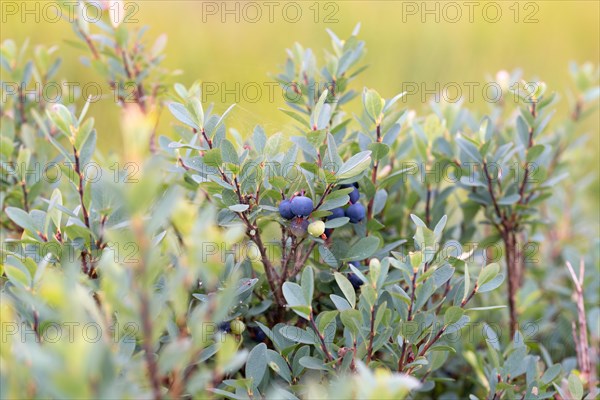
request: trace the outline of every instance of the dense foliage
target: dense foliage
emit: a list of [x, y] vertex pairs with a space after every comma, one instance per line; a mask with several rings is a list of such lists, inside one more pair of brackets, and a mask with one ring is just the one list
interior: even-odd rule
[[[252, 132], [237, 132], [233, 105], [220, 115], [201, 101], [201, 85], [168, 84], [172, 74], [160, 67], [166, 42], [163, 35], [148, 48], [141, 33], [102, 20], [92, 27], [78, 19], [72, 23], [88, 65], [113, 87], [122, 110], [122, 150], [105, 156], [95, 147], [99, 136], [115, 134], [94, 129], [93, 103], [51, 104], [25, 90], [36, 82], [42, 87], [60, 72], [56, 49], [35, 48], [31, 60], [27, 48], [6, 39], [2, 47], [2, 162], [1, 398], [344, 398], [463, 397], [484, 398], [593, 398], [597, 395], [599, 243], [587, 226], [573, 226], [568, 236], [559, 236], [565, 196], [580, 189], [568, 176], [565, 158], [578, 141], [580, 121], [596, 112], [598, 70], [591, 65], [571, 66], [575, 84], [571, 114], [562, 119], [553, 115], [558, 99], [542, 81], [521, 81], [520, 72], [498, 74], [493, 81], [504, 93], [483, 118], [457, 103], [431, 103], [428, 110], [406, 110], [400, 94], [385, 100], [373, 89], [353, 90], [353, 80], [364, 68], [365, 43], [358, 39], [358, 28], [344, 41], [330, 31], [331, 45], [321, 64], [312, 51], [295, 43], [277, 77], [286, 97], [281, 110], [290, 116], [295, 127], [272, 133], [257, 125]], [[157, 119], [174, 117], [173, 133], [156, 132]], [[344, 111], [349, 103], [363, 104], [357, 116]], [[580, 263], [581, 273], [565, 267], [565, 262]]]

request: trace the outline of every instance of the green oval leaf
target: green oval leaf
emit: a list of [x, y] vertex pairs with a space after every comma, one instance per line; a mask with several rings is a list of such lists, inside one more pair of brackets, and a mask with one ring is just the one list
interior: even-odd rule
[[371, 156], [371, 151], [363, 151], [356, 154], [346, 161], [342, 166], [336, 175], [339, 180], [352, 178], [357, 176], [370, 166]]

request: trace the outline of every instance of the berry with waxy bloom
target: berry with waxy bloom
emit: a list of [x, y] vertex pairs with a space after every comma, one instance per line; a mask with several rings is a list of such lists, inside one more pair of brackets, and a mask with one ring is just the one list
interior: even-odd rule
[[329, 210], [333, 213], [326, 218], [329, 220], [330, 220], [343, 217], [345, 216], [345, 212], [343, 208], [339, 207], [332, 210]]
[[313, 201], [309, 198], [305, 196], [295, 196], [291, 201], [291, 210], [294, 215], [300, 217], [308, 217], [312, 212], [314, 208]]
[[351, 204], [355, 204], [359, 200], [360, 196], [360, 192], [359, 192], [358, 188], [355, 187], [352, 192], [349, 193], [350, 202]]
[[307, 235], [307, 231], [309, 224], [308, 220], [300, 218], [297, 218], [293, 219], [290, 225], [290, 230], [293, 235], [299, 238], [305, 237]]
[[345, 215], [349, 218], [351, 223], [357, 223], [361, 221], [365, 218], [366, 212], [365, 207], [360, 203], [356, 203], [351, 205], [345, 210]]
[[281, 216], [282, 217], [289, 220], [293, 218], [294, 214], [291, 210], [291, 204], [290, 200], [282, 200], [279, 205], [279, 212]]
[[359, 276], [352, 272], [350, 272], [347, 277], [350, 282], [356, 291], [357, 290], [364, 284], [364, 283], [362, 279]]

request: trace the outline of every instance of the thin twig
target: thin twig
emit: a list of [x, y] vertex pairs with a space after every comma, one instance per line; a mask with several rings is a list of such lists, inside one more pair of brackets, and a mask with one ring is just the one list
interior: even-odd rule
[[77, 27], [78, 31], [82, 36], [87, 45], [91, 51], [94, 59], [98, 60], [100, 58], [99, 53], [90, 37], [81, 29], [80, 25], [79, 25], [76, 20], [75, 24]]
[[[418, 353], [417, 357], [424, 356], [429, 349], [439, 340], [448, 327], [450, 325], [444, 325], [436, 334]], [[464, 308], [478, 290], [478, 286], [476, 284], [475, 286], [469, 295], [466, 299], [462, 301], [460, 307]], [[409, 374], [414, 370], [414, 366], [409, 368], [407, 372]]]
[[290, 276], [294, 276], [300, 272], [302, 268], [305, 264], [318, 242], [314, 241], [309, 245], [309, 246], [306, 252], [302, 254], [302, 255], [295, 263], [294, 268], [291, 273]]
[[370, 362], [372, 358], [372, 352], [373, 344], [375, 336], [375, 325], [374, 327], [375, 322], [376, 312], [376, 308], [375, 306], [371, 306], [371, 318], [370, 325], [369, 340], [367, 350], [367, 355], [366, 364], [367, 366]]
[[579, 278], [577, 277], [573, 268], [569, 261], [565, 262], [575, 286], [579, 329], [579, 335], [576, 334], [575, 324], [573, 321], [573, 332], [576, 348], [577, 358], [583, 374], [587, 379], [590, 387], [590, 392], [595, 386], [595, 380], [591, 373], [591, 367], [589, 345], [587, 331], [587, 324], [584, 299], [583, 285], [585, 270], [585, 265], [582, 257], [580, 263]]
[[[376, 159], [374, 161], [373, 167], [371, 175], [371, 180], [376, 190], [377, 178], [377, 174], [379, 163]], [[373, 195], [368, 204], [367, 209], [367, 222], [373, 218], [373, 214], [374, 202], [375, 196]], [[381, 133], [381, 128], [380, 124], [377, 124], [376, 129], [376, 142], [380, 144], [382, 140]], [[368, 230], [367, 228], [366, 233], [368, 237]]]
[[142, 345], [146, 362], [150, 380], [153, 391], [153, 399], [158, 400], [162, 398], [160, 386], [160, 379], [158, 373], [158, 366], [152, 351], [152, 327], [153, 329], [149, 308], [149, 301], [148, 297], [144, 292], [140, 296], [141, 307], [140, 312], [140, 316], [142, 321], [143, 331], [144, 332], [143, 337]]
[[[244, 212], [237, 212], [238, 217], [240, 218], [246, 227], [246, 235], [257, 245], [265, 271], [268, 283], [278, 305], [282, 310], [286, 304], [282, 289], [282, 285], [279, 284], [280, 280], [278, 275], [268, 255], [259, 230], [257, 225], [251, 223]], [[242, 195], [240, 185], [236, 177], [230, 179], [222, 168], [217, 167], [223, 181], [232, 186], [240, 204], [248, 204]], [[211, 150], [213, 148], [213, 143], [202, 127], [200, 133]], [[194, 133], [199, 133], [195, 128]]]
[[[324, 337], [319, 331], [314, 320], [314, 318], [312, 312], [311, 313], [309, 317], [309, 321], [312, 328], [314, 330], [318, 337], [320, 342], [321, 348], [325, 354], [326, 358], [327, 356], [328, 361], [334, 361], [334, 358], [327, 348], [324, 338]], [[334, 370], [335, 368], [335, 363], [333, 366]]]
[[29, 212], [28, 198], [28, 192], [25, 179], [23, 179], [20, 183], [20, 184], [22, 188], [23, 196], [24, 210], [27, 212]]
[[430, 206], [431, 198], [431, 191], [430, 184], [427, 184], [426, 202], [425, 209], [425, 216], [427, 227], [431, 224]]

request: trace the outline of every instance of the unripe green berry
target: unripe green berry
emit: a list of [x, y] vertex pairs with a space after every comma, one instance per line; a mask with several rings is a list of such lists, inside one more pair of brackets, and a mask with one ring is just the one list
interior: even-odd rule
[[325, 223], [322, 221], [318, 220], [311, 223], [308, 227], [308, 232], [311, 236], [315, 237], [319, 237], [324, 233], [325, 229]]
[[240, 335], [245, 331], [246, 327], [244, 323], [242, 321], [238, 320], [232, 320], [230, 324], [231, 331], [233, 334]]

